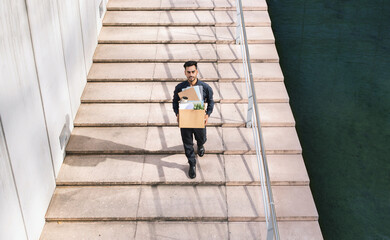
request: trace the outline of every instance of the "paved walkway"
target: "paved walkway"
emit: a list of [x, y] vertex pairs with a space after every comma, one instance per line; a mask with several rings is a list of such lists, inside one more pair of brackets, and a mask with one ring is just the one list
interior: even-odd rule
[[[46, 223], [41, 239], [232, 239], [266, 239], [265, 219], [257, 164], [253, 142], [252, 130], [244, 127], [247, 107], [247, 99], [239, 46], [235, 45], [235, 2], [231, 0], [146, 0], [142, 1], [110, 0], [94, 57], [94, 61], [75, 121], [75, 126], [66, 149], [67, 155], [57, 179], [57, 186], [46, 216]], [[309, 186], [309, 180], [301, 153], [301, 147], [295, 129], [295, 122], [289, 104], [289, 99], [284, 84], [265, 1], [243, 0], [256, 90], [258, 99], [280, 234], [282, 239], [322, 239], [316, 209]], [[199, 61], [199, 77], [210, 84], [214, 90], [216, 103], [207, 128], [208, 138], [205, 157], [198, 159], [197, 178], [191, 180], [187, 175], [188, 167], [175, 117], [171, 105], [173, 91], [176, 84], [185, 79], [182, 63], [190, 59]]]

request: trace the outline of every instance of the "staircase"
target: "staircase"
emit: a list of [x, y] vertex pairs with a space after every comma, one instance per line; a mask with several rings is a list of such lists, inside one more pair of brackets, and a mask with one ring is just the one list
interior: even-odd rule
[[[266, 239], [266, 226], [253, 138], [251, 129], [245, 128], [247, 100], [239, 46], [235, 44], [235, 0], [145, 0], [141, 1], [119, 0], [110, 0], [94, 57], [94, 61], [75, 121], [75, 127], [67, 147], [67, 155], [57, 179], [57, 186], [46, 216], [46, 222], [41, 239], [229, 239]], [[281, 239], [322, 239], [316, 208], [309, 187], [309, 180], [304, 164], [287, 93], [284, 85], [265, 0], [243, 0], [253, 71], [258, 98]], [[188, 60], [198, 60], [199, 78], [209, 84], [214, 90], [215, 107], [207, 128], [208, 141], [205, 145], [206, 155], [198, 159], [197, 178], [191, 179], [187, 176], [188, 166], [171, 101], [175, 85], [185, 80], [183, 63]]]

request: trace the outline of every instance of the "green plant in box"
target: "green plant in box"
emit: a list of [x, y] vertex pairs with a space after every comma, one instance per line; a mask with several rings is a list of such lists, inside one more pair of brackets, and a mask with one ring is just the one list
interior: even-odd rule
[[201, 103], [196, 103], [198, 104], [194, 104], [194, 108], [192, 109], [197, 110], [204, 110], [204, 105], [203, 107]]

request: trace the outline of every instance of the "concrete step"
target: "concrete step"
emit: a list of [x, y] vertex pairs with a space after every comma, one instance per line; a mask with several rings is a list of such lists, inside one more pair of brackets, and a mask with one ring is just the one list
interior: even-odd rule
[[[81, 105], [74, 121], [74, 126], [78, 127], [87, 126], [92, 126], [97, 127], [102, 126], [107, 127], [111, 126], [116, 127], [155, 126], [177, 126], [177, 119], [175, 113], [173, 112], [171, 103], [119, 103], [117, 104], [81, 104]], [[246, 122], [248, 105], [244, 103], [232, 104], [222, 104], [216, 103], [213, 112], [208, 121], [208, 126], [244, 127]], [[295, 126], [295, 121], [288, 103], [263, 103], [259, 105], [261, 122], [262, 126], [276, 126], [280, 127]]]
[[[129, 81], [184, 81], [185, 79], [183, 63], [93, 63], [88, 76], [88, 82], [109, 82], [118, 81], [122, 82]], [[243, 81], [244, 79], [243, 67], [242, 63], [199, 63], [198, 66], [199, 73], [198, 77], [203, 81]], [[255, 81], [283, 81], [283, 74], [279, 64], [277, 63], [252, 63], [253, 77]]]
[[[146, 82], [142, 83], [136, 82], [105, 82], [103, 83], [87, 83], [82, 96], [81, 101], [84, 103], [132, 103], [137, 102], [142, 103], [155, 102], [153, 103], [172, 102], [173, 94], [175, 87], [179, 82]], [[219, 92], [215, 90], [214, 97], [214, 101], [219, 102], [220, 100]], [[208, 84], [214, 89], [218, 89], [218, 82], [209, 82]]]
[[[271, 26], [271, 21], [267, 11], [243, 11], [244, 19], [246, 28], [247, 27], [262, 27]], [[214, 11], [215, 19], [215, 26], [228, 26], [233, 27], [237, 26], [237, 13], [234, 9], [234, 11]]]
[[[159, 11], [107, 11], [103, 20], [103, 26], [237, 26], [236, 19], [237, 14], [236, 11], [212, 11], [208, 10], [200, 11]], [[245, 23], [247, 27], [258, 27], [271, 26], [271, 22], [267, 11], [244, 11]]]
[[217, 49], [215, 44], [99, 44], [96, 49], [93, 60], [95, 62], [168, 62], [178, 62], [183, 63], [189, 59], [192, 59], [199, 62], [217, 62]]
[[[280, 235], [280, 239], [291, 240], [323, 240], [321, 230], [318, 221], [284, 221], [282, 222], [278, 222], [279, 233]], [[242, 239], [249, 240], [265, 240], [267, 235], [265, 223], [261, 222], [230, 222], [228, 225], [230, 234], [229, 237], [230, 240], [238, 240]]]
[[[289, 97], [287, 91], [283, 82], [254, 82], [255, 90], [258, 102], [265, 103], [289, 103]], [[221, 103], [248, 103], [248, 97], [245, 82], [219, 82], [219, 95], [221, 99]]]
[[[295, 122], [289, 103], [259, 103], [258, 106], [260, 113], [261, 126], [265, 127], [295, 127]], [[233, 104], [225, 103], [220, 104], [221, 108], [222, 124], [225, 127], [245, 127], [247, 119], [248, 105], [247, 103], [237, 103]]]
[[[277, 221], [314, 221], [318, 220], [318, 215], [309, 186], [273, 186], [272, 190], [275, 206], [275, 210], [277, 214]], [[260, 186], [226, 186], [228, 211], [228, 219], [231, 221], [264, 221], [264, 210]]]
[[[94, 63], [135, 62], [178, 62], [182, 63], [190, 59], [200, 62], [226, 62], [230, 63], [235, 62], [241, 62], [241, 51], [239, 45], [229, 44], [99, 44], [96, 49], [93, 59]], [[251, 62], [278, 62], [279, 58], [274, 44], [251, 44], [249, 47]]]
[[[236, 27], [203, 27], [193, 26], [191, 27], [103, 27], [100, 33], [98, 42], [101, 44], [114, 43], [116, 44], [133, 43], [181, 43], [188, 43], [192, 44], [199, 43], [205, 43], [234, 44], [236, 40]], [[274, 43], [274, 36], [271, 27], [247, 27], [246, 30], [247, 31], [248, 43], [252, 44], [255, 43], [267, 43], [271, 44]]]
[[190, 27], [103, 27], [101, 32], [99, 36], [99, 43], [185, 43], [216, 43], [216, 32], [215, 27], [203, 27], [194, 26]]
[[[82, 104], [80, 107], [74, 122], [76, 126], [97, 126], [95, 127], [103, 126], [107, 127], [111, 126], [116, 127], [151, 126], [178, 126], [175, 113], [173, 111], [171, 103], [135, 103], [125, 104], [121, 103], [119, 104]], [[222, 126], [222, 120], [220, 110], [220, 104], [215, 104], [213, 113], [208, 120], [209, 126]]]
[[[266, 154], [301, 154], [302, 150], [300, 144], [296, 131], [294, 127], [262, 127], [262, 132], [266, 150]], [[254, 142], [252, 128], [230, 128], [224, 127], [222, 129], [224, 149], [224, 154], [256, 154]]]
[[[257, 63], [251, 62], [253, 81], [283, 81], [284, 77], [281, 69], [279, 63]], [[219, 81], [245, 81], [245, 76], [242, 63], [218, 63], [218, 71]]]
[[[162, 155], [70, 155], [66, 157], [57, 178], [57, 186], [102, 185], [191, 185], [197, 184], [210, 185], [260, 185], [260, 179], [256, 155], [219, 155], [206, 153], [204, 157], [197, 159], [197, 178], [191, 179], [187, 176], [188, 168], [187, 159], [184, 154]], [[274, 185], [309, 185], [309, 180], [303, 160], [301, 155], [267, 155], [271, 184]]]
[[[278, 54], [276, 48], [274, 44], [250, 44], [248, 47], [250, 55], [251, 63], [255, 63], [260, 62], [264, 63], [269, 62], [275, 62], [273, 63], [279, 62]], [[233, 63], [235, 62], [242, 63], [241, 50], [240, 45], [230, 44], [216, 44], [217, 48], [218, 62], [224, 62]]]
[[196, 26], [215, 26], [215, 17], [213, 11], [107, 11], [103, 20], [103, 26]]
[[[184, 72], [183, 63], [93, 63], [88, 76], [88, 81], [96, 82], [107, 81], [111, 82], [114, 81], [184, 81], [185, 77]], [[220, 65], [216, 63], [202, 63], [198, 65], [199, 72], [198, 77], [204, 81], [217, 81], [219, 77], [217, 67]], [[270, 69], [272, 67], [263, 67], [265, 68]]]
[[[150, 186], [146, 185], [136, 186], [109, 186], [57, 187], [53, 195], [46, 217], [46, 221], [133, 221], [137, 220], [148, 221], [227, 221], [265, 221], [264, 212], [260, 186], [180, 186], [174, 185], [170, 186], [164, 185]], [[275, 207], [279, 221], [317, 221], [318, 216], [310, 190], [309, 186], [272, 186], [275, 203]]]
[[[73, 130], [71, 138], [67, 146], [67, 153], [86, 154], [110, 154], [114, 153], [125, 154], [137, 154], [152, 153], [167, 154], [184, 153], [184, 151], [180, 134], [180, 129], [176, 127], [92, 127], [78, 127]], [[213, 127], [207, 128], [209, 136], [215, 136], [209, 139], [206, 145], [209, 153], [223, 153], [222, 138], [222, 129]]]
[[[144, 0], [141, 2], [137, 1], [119, 0], [110, 0], [107, 5], [107, 11], [118, 11], [141, 10], [202, 10], [236, 10], [236, 4], [234, 0], [177, 0], [173, 1], [167, 0]], [[257, 0], [242, 0], [243, 10], [267, 10], [267, 5], [265, 0], [255, 1]]]
[[[269, 25], [268, 27], [246, 27], [247, 39], [248, 44], [257, 44], [262, 43], [273, 44], [276, 42], [275, 41], [272, 29]], [[235, 43], [237, 36], [236, 31], [236, 27], [217, 27], [215, 28], [216, 36], [216, 43], [219, 44], [235, 44]]]
[[[243, 10], [252, 11], [257, 11], [262, 10], [266, 11], [268, 9], [267, 4], [265, 0], [242, 0], [242, 4]], [[215, 0], [215, 6], [214, 10], [231, 10], [235, 11], [236, 9], [236, 1], [234, 0]]]
[[[82, 103], [133, 103], [137, 102], [142, 103], [152, 102], [157, 103], [168, 102], [172, 102], [173, 94], [177, 82], [147, 82], [143, 83], [131, 82], [108, 82], [100, 83], [96, 82], [92, 83], [91, 82], [86, 85], [81, 99]], [[214, 102], [233, 103], [246, 103], [248, 100], [245, 82], [209, 82], [208, 84], [212, 87], [214, 94]], [[288, 94], [283, 82], [255, 82], [255, 89], [258, 102], [261, 103], [285, 103], [289, 102]]]
[[[179, 128], [175, 127], [76, 127], [73, 131], [66, 149], [68, 154], [143, 154], [147, 153], [154, 154], [171, 154], [184, 153], [180, 132]], [[205, 145], [208, 153], [243, 154], [255, 154], [255, 150], [252, 132], [251, 128], [235, 128], [207, 127], [207, 133], [208, 139]], [[262, 127], [265, 144], [267, 154], [300, 154], [302, 150], [294, 127]]]
[[[191, 240], [219, 240], [223, 239], [238, 240], [266, 240], [266, 226], [265, 222], [168, 222], [161, 221], [155, 222], [138, 222], [122, 221], [114, 222], [48, 222], [45, 226], [41, 238], [43, 240], [77, 240], [81, 239], [120, 240], [154, 240], [158, 237], [170, 239]], [[314, 221], [286, 221], [278, 223], [280, 236], [281, 239], [290, 240], [321, 240], [323, 239], [318, 222]]]

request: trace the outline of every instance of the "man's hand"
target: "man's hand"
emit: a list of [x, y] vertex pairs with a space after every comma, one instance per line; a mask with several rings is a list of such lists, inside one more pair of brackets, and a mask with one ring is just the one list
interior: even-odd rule
[[179, 114], [177, 114], [177, 121], [179, 124]]
[[205, 125], [207, 125], [208, 119], [209, 117], [206, 113], [205, 118]]

